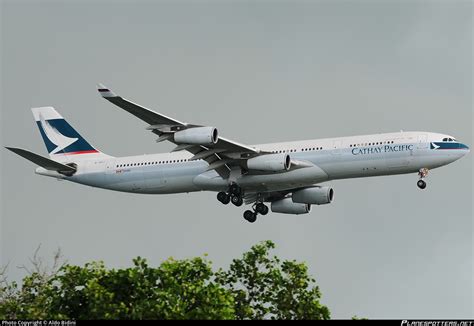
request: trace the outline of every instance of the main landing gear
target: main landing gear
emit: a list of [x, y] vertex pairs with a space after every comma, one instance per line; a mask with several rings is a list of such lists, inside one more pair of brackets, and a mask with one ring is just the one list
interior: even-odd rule
[[[221, 203], [226, 205], [232, 202], [235, 206], [239, 207], [243, 205], [243, 193], [241, 187], [235, 183], [232, 183], [229, 187], [228, 192], [220, 192], [217, 194], [217, 198]], [[246, 210], [243, 215], [244, 219], [251, 223], [255, 222], [258, 214], [264, 215], [268, 214], [269, 210], [268, 206], [267, 206], [262, 202], [258, 201], [252, 206], [252, 210]]]
[[226, 205], [230, 202], [232, 202], [235, 206], [240, 207], [243, 203], [242, 192], [241, 187], [234, 183], [229, 186], [229, 190], [226, 194], [226, 192], [219, 192], [217, 195], [217, 200]]
[[418, 174], [420, 178], [417, 183], [417, 186], [421, 189], [425, 189], [427, 185], [425, 181], [423, 179], [427, 177], [429, 170], [426, 168], [421, 168]]
[[256, 221], [258, 213], [259, 214], [264, 215], [268, 214], [269, 210], [268, 206], [261, 202], [257, 203], [253, 206], [253, 211], [251, 210], [246, 210], [244, 213], [244, 219], [251, 223], [253, 223]]

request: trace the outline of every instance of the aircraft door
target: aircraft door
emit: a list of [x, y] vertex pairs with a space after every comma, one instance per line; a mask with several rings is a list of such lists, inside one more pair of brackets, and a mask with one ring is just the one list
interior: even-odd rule
[[333, 155], [337, 155], [341, 154], [342, 148], [342, 141], [340, 140], [335, 140], [333, 144], [333, 148], [332, 148], [331, 152]]
[[419, 135], [418, 138], [417, 148], [420, 149], [424, 149], [428, 148], [429, 144], [427, 139], [427, 135], [425, 134], [421, 134], [423, 135]]
[[112, 160], [108, 160], [105, 164], [105, 179], [109, 186], [112, 185], [120, 184], [123, 180], [123, 173], [124, 169], [116, 168], [116, 164], [117, 164], [115, 159], [110, 159]]
[[107, 181], [111, 181], [112, 177], [115, 173], [115, 169], [114, 168], [115, 164], [115, 160], [109, 160], [105, 163], [106, 167], [105, 172]]

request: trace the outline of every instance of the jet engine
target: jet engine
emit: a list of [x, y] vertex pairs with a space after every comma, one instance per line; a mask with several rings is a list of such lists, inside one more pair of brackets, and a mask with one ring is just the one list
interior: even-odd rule
[[327, 204], [332, 202], [334, 195], [334, 190], [330, 187], [309, 187], [293, 192], [292, 197], [292, 201], [295, 203], [310, 204], [314, 204], [318, 205]]
[[248, 159], [246, 163], [246, 168], [250, 170], [257, 170], [262, 171], [277, 172], [286, 171], [290, 169], [291, 165], [291, 159], [289, 155], [284, 153], [282, 154], [271, 154], [263, 155]]
[[280, 200], [272, 202], [271, 204], [271, 208], [272, 212], [278, 213], [289, 214], [296, 214], [296, 215], [309, 213], [311, 209], [311, 205], [309, 204], [294, 203], [291, 198], [285, 198]]
[[213, 127], [197, 127], [193, 128], [187, 129], [174, 133], [174, 140], [176, 143], [185, 144], [208, 145], [215, 145], [218, 141], [218, 130]]

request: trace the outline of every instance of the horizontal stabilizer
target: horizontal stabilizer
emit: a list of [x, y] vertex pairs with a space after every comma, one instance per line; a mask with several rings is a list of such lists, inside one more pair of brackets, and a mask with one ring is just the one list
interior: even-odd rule
[[72, 175], [76, 170], [74, 167], [66, 165], [60, 163], [50, 159], [20, 148], [4, 147], [7, 149], [38, 165], [42, 167], [47, 170], [57, 171], [62, 174], [68, 175]]
[[97, 86], [97, 88], [101, 96], [105, 98], [110, 97], [116, 97], [116, 94], [114, 93], [105, 86], [104, 85], [99, 83]]

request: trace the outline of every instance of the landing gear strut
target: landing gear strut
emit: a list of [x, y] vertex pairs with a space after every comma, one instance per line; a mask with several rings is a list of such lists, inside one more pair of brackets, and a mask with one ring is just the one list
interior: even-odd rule
[[232, 195], [236, 196], [240, 196], [242, 195], [242, 191], [241, 187], [237, 184], [236, 183], [232, 183], [229, 187], [229, 193]]
[[417, 186], [421, 189], [425, 189], [427, 185], [425, 181], [422, 179], [426, 178], [429, 172], [430, 171], [426, 168], [421, 168], [418, 174], [420, 178], [417, 183]]

